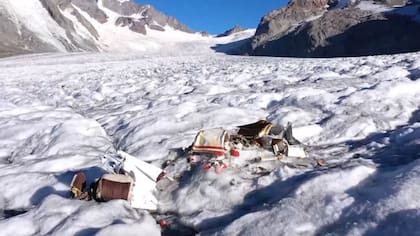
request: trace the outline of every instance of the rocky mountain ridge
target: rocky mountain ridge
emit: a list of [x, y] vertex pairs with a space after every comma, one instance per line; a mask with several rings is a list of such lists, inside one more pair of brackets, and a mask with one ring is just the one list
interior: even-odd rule
[[[29, 53], [97, 51], [102, 52], [155, 52], [176, 53], [172, 50], [178, 46], [191, 52], [211, 51], [258, 56], [319, 57], [336, 57], [387, 54], [420, 51], [420, 0], [290, 0], [287, 6], [273, 11], [262, 18], [252, 39], [241, 36], [239, 41], [230, 41], [226, 44], [224, 37], [234, 34], [241, 34], [242, 28], [237, 26], [214, 38], [205, 33], [193, 33], [188, 27], [156, 10], [150, 5], [140, 5], [130, 0], [0, 0], [0, 57]], [[229, 37], [234, 40], [235, 36]]]
[[353, 0], [291, 0], [287, 6], [273, 11], [262, 18], [258, 26], [255, 34], [245, 52], [250, 55], [274, 56], [309, 57], [327, 57], [373, 55], [416, 51], [420, 50], [420, 25], [416, 21], [420, 14], [419, 10], [420, 5], [419, 1], [395, 0], [369, 1]]
[[[114, 44], [123, 44], [122, 40], [112, 39], [112, 37], [124, 39], [128, 37], [140, 43], [151, 31], [165, 32], [168, 27], [175, 32], [193, 33], [188, 27], [178, 22], [175, 18], [166, 16], [149, 5], [139, 5], [130, 0], [125, 1], [115, 0], [27, 0], [23, 1], [7, 0], [0, 0], [0, 48], [0, 57], [25, 53], [44, 52], [107, 51], [117, 47], [123, 48], [126, 46]], [[125, 28], [130, 29], [123, 31], [124, 35], [118, 34]]]
[[223, 33], [216, 36], [217, 37], [223, 37], [230, 36], [230, 35], [246, 30], [244, 29], [240, 26], [239, 25], [235, 25], [235, 26], [227, 30]]

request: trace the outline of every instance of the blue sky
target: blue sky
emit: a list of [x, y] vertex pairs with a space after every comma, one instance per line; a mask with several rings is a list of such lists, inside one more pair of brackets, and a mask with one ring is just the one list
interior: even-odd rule
[[150, 4], [160, 11], [170, 16], [173, 16], [180, 21], [195, 31], [206, 31], [212, 34], [216, 34], [221, 33], [235, 25], [240, 25], [245, 28], [256, 28], [262, 16], [271, 11], [285, 5], [289, 0], [134, 0], [137, 2], [143, 4]]

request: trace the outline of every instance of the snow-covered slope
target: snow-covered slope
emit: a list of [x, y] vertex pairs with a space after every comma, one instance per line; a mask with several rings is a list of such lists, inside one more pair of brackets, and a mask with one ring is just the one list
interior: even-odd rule
[[210, 47], [221, 43], [230, 42], [227, 38], [221, 39], [215, 39], [211, 37], [205, 37], [198, 33], [194, 33], [175, 19], [164, 15], [149, 5], [138, 5], [132, 1], [106, 0], [33, 0], [18, 1], [12, 0], [0, 0], [0, 18], [1, 22], [0, 33], [0, 57], [33, 52], [72, 52], [85, 51], [120, 52], [163, 53], [177, 55], [181, 54], [194, 53], [198, 51], [211, 51]]
[[133, 209], [123, 201], [101, 203], [69, 200], [68, 188], [73, 172], [84, 171], [91, 180], [103, 173], [100, 157], [107, 151], [124, 150], [158, 166], [176, 157], [181, 148], [188, 146], [199, 129], [217, 127], [231, 128], [266, 117], [276, 124], [294, 123], [296, 136], [306, 144], [311, 157], [326, 159], [327, 167], [293, 169], [276, 162], [264, 163], [265, 172], [255, 164], [249, 164], [244, 158], [253, 154], [245, 153], [220, 175], [197, 168], [188, 171], [185, 157], [175, 161], [175, 165], [168, 167], [169, 174], [180, 177], [180, 183], [159, 193], [160, 213], [170, 213], [177, 221], [206, 235], [415, 235], [419, 232], [420, 208], [420, 54], [322, 60], [212, 56], [156, 57], [104, 53], [100, 54], [52, 54], [23, 56], [0, 60], [0, 186], [0, 227], [2, 235], [94, 235], [159, 235], [159, 227], [149, 213]]

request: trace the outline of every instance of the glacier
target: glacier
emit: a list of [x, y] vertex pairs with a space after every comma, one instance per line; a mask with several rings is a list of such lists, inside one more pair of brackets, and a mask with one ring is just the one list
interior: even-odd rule
[[[72, 54], [48, 53], [12, 57], [0, 59], [0, 183], [0, 235], [154, 235], [167, 234], [156, 221], [156, 213], [131, 208], [127, 202], [119, 200], [102, 203], [73, 200], [69, 198], [69, 185], [74, 172], [83, 171], [92, 179], [105, 172], [100, 161], [104, 153], [121, 149], [158, 167], [170, 160], [175, 164], [167, 167], [170, 175], [178, 177], [179, 183], [158, 193], [160, 217], [175, 217], [178, 224], [205, 235], [415, 235], [420, 231], [420, 124], [420, 53], [352, 58], [306, 59], [231, 56], [211, 54], [197, 55], [148, 55], [108, 53], [76, 53]], [[266, 174], [258, 174], [255, 165], [235, 165], [220, 174], [198, 168], [188, 169], [186, 160], [177, 156], [179, 151], [191, 144], [196, 133], [202, 129], [218, 127], [233, 128], [265, 117], [276, 124], [293, 123], [295, 136], [307, 145], [310, 156], [326, 160], [327, 166], [314, 168], [295, 168], [276, 162], [265, 163]]]

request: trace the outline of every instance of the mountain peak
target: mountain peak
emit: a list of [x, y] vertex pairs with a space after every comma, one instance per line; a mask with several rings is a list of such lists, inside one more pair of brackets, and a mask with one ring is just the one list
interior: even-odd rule
[[237, 33], [245, 30], [241, 27], [242, 26], [236, 25], [235, 26], [231, 28], [223, 33], [216, 36], [217, 37], [223, 37], [231, 35], [235, 33]]
[[[415, 51], [420, 50], [418, 39], [420, 35], [420, 26], [415, 20], [419, 18], [420, 14], [414, 13], [420, 5], [419, 0], [410, 3], [406, 0], [380, 0], [376, 1], [352, 0], [314, 0], [310, 1], [300, 0], [291, 0], [287, 6], [273, 11], [263, 17], [251, 42], [249, 55], [278, 56], [315, 57], [355, 56], [384, 54]], [[392, 8], [397, 5], [400, 9]]]
[[[149, 4], [141, 5], [129, 0], [25, 0], [25, 2], [8, 0], [9, 1], [0, 1], [0, 20], [4, 29], [0, 37], [0, 50], [2, 55], [10, 55], [35, 52], [76, 51], [107, 51], [113, 48], [135, 48], [143, 50], [146, 46], [141, 43], [149, 33], [171, 31], [176, 31], [184, 33], [193, 33], [190, 29], [172, 17], [167, 16], [158, 11]], [[127, 42], [132, 41], [139, 45]], [[153, 46], [149, 41], [148, 45]]]

